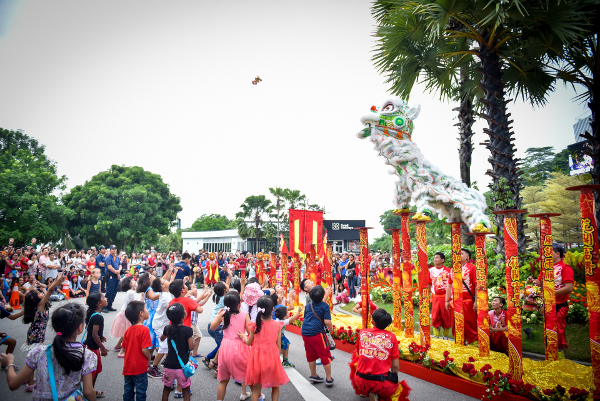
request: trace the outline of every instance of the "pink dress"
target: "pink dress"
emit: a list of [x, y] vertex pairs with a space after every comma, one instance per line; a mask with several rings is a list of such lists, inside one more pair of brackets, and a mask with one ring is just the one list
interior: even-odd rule
[[[277, 342], [278, 334], [286, 323], [282, 321], [267, 320], [261, 322], [261, 329], [259, 333], [254, 335], [253, 343], [250, 351], [245, 380], [247, 385], [260, 384], [265, 388], [282, 386], [290, 381], [281, 363], [279, 356], [279, 350], [277, 346]], [[256, 322], [249, 322], [249, 328], [254, 331], [256, 327]]]
[[245, 320], [248, 313], [240, 311], [238, 314], [232, 314], [230, 318], [230, 324], [223, 332], [223, 339], [219, 351], [219, 357], [218, 380], [220, 381], [232, 378], [240, 382], [245, 381], [248, 360], [250, 351], [250, 347], [245, 344], [238, 336], [238, 331], [245, 332]]

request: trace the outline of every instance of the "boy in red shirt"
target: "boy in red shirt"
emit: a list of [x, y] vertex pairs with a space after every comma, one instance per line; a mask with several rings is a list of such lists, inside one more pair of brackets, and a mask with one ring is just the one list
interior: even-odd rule
[[153, 348], [148, 327], [144, 326], [143, 322], [150, 317], [143, 301], [131, 301], [126, 308], [125, 315], [132, 325], [125, 332], [122, 343], [122, 347], [125, 351], [125, 356], [123, 368], [124, 384], [124, 392], [123, 399], [130, 400], [145, 401], [148, 384], [148, 363], [151, 357], [149, 348]]
[[[362, 314], [362, 300], [358, 302], [353, 309], [353, 312], [358, 314]], [[371, 313], [371, 314], [376, 310], [378, 309], [377, 305], [369, 298], [369, 310]]]
[[410, 389], [405, 381], [398, 382], [399, 362], [399, 353], [398, 342], [395, 334], [385, 330], [392, 322], [392, 317], [388, 312], [380, 308], [371, 315], [374, 328], [362, 329], [350, 364], [351, 372], [350, 377], [352, 385], [357, 395], [366, 396], [372, 393], [378, 396], [379, 401], [387, 401], [408, 400]]
[[[564, 249], [561, 245], [554, 243], [553, 248], [554, 278], [554, 282], [556, 305], [558, 341], [559, 359], [564, 359], [564, 351], [568, 346], [565, 333], [566, 325], [566, 317], [569, 309], [568, 304], [569, 294], [573, 291], [574, 275], [572, 268], [563, 262], [564, 253]], [[528, 283], [534, 282], [538, 287], [543, 287], [543, 279], [544, 273], [542, 269], [537, 280], [533, 280], [531, 276], [528, 279]]]
[[187, 292], [187, 288], [181, 279], [177, 279], [172, 282], [169, 286], [169, 291], [175, 298], [170, 301], [169, 306], [175, 303], [179, 303], [183, 305], [186, 312], [186, 316], [183, 321], [183, 325], [191, 328], [191, 312], [194, 311], [198, 313], [203, 313], [203, 308], [196, 301], [186, 296]]
[[448, 286], [448, 282], [451, 278], [451, 270], [444, 266], [445, 256], [442, 252], [437, 252], [434, 257], [434, 267], [429, 269], [429, 284], [431, 289], [432, 299], [432, 307], [431, 311], [432, 317], [432, 326], [438, 330], [438, 337], [442, 337], [442, 327], [444, 339], [449, 335], [449, 331], [453, 326], [453, 317], [451, 312], [445, 308], [446, 291]]

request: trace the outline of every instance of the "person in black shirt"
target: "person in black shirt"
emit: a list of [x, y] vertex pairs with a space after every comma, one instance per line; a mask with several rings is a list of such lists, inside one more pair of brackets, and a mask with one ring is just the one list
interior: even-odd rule
[[[102, 373], [102, 367], [101, 356], [108, 356], [108, 351], [103, 344], [107, 340], [103, 335], [104, 323], [104, 319], [102, 315], [102, 310], [107, 304], [107, 300], [103, 294], [99, 292], [94, 292], [89, 295], [86, 301], [88, 308], [85, 321], [87, 326], [86, 327], [87, 336], [83, 344], [97, 356], [97, 366], [96, 371], [93, 372], [93, 380], [94, 388], [98, 373]], [[103, 396], [103, 392], [96, 391], [96, 394]]]
[[[183, 321], [186, 316], [186, 312], [182, 304], [178, 303], [173, 303], [166, 311], [167, 318], [171, 321], [171, 325], [166, 325], [160, 340], [163, 341], [168, 338], [168, 353], [164, 364], [163, 385], [163, 399], [168, 399], [174, 381], [177, 380], [177, 388], [175, 394], [175, 398], [180, 398], [181, 394], [178, 391], [181, 387], [184, 399], [189, 401], [190, 395], [191, 378], [184, 376], [182, 365], [184, 366], [188, 363], [190, 351], [194, 348], [193, 337], [193, 330], [189, 327], [183, 325]], [[174, 341], [176, 348], [172, 347]]]

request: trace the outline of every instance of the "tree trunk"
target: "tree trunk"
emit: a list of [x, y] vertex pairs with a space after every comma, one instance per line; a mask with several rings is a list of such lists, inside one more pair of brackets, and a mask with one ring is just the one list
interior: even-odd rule
[[[520, 191], [522, 187], [519, 169], [517, 165], [518, 159], [514, 157], [515, 148], [512, 142], [512, 133], [510, 125], [513, 121], [508, 119], [511, 113], [507, 113], [507, 105], [510, 100], [505, 100], [505, 86], [502, 80], [502, 64], [498, 56], [485, 46], [481, 46], [479, 52], [480, 63], [478, 70], [481, 74], [480, 85], [484, 92], [484, 98], [478, 100], [484, 104], [484, 113], [480, 116], [488, 122], [488, 128], [483, 130], [490, 138], [484, 142], [491, 153], [489, 160], [491, 168], [485, 173], [493, 178], [491, 187], [495, 211], [508, 208], [515, 209], [521, 209], [521, 202]], [[496, 252], [504, 256], [503, 215], [494, 215], [494, 221], [497, 227], [496, 237], [497, 241]], [[518, 247], [520, 254], [525, 252], [527, 239], [524, 235], [525, 227], [522, 214], [517, 214]], [[507, 200], [511, 200], [511, 206], [497, 204]], [[506, 184], [503, 188], [500, 183], [501, 178], [506, 179]]]
[[[459, 151], [460, 173], [462, 182], [471, 188], [470, 167], [472, 158], [473, 146], [472, 138], [473, 134], [472, 126], [474, 121], [472, 100], [469, 95], [461, 91], [460, 106], [452, 111], [458, 111], [458, 118], [459, 122], [454, 125], [459, 127]], [[474, 245], [474, 236], [464, 235], [470, 231], [466, 225], [461, 227], [462, 236], [461, 240], [464, 245]], [[461, 67], [460, 74], [461, 84], [461, 89], [470, 78], [466, 67]]]

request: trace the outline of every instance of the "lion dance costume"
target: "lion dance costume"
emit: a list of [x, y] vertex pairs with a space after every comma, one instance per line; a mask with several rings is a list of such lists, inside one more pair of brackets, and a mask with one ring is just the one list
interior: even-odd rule
[[350, 380], [357, 395], [367, 396], [371, 393], [376, 395], [380, 401], [398, 401], [407, 400], [411, 390], [405, 381], [398, 381], [397, 375], [391, 372], [392, 360], [399, 359], [399, 350], [396, 335], [388, 331], [375, 328], [361, 330], [350, 364]]
[[207, 274], [205, 278], [205, 284], [211, 286], [217, 283], [219, 279], [218, 264], [216, 260], [215, 254], [211, 252], [209, 255], [209, 259], [206, 264]]

